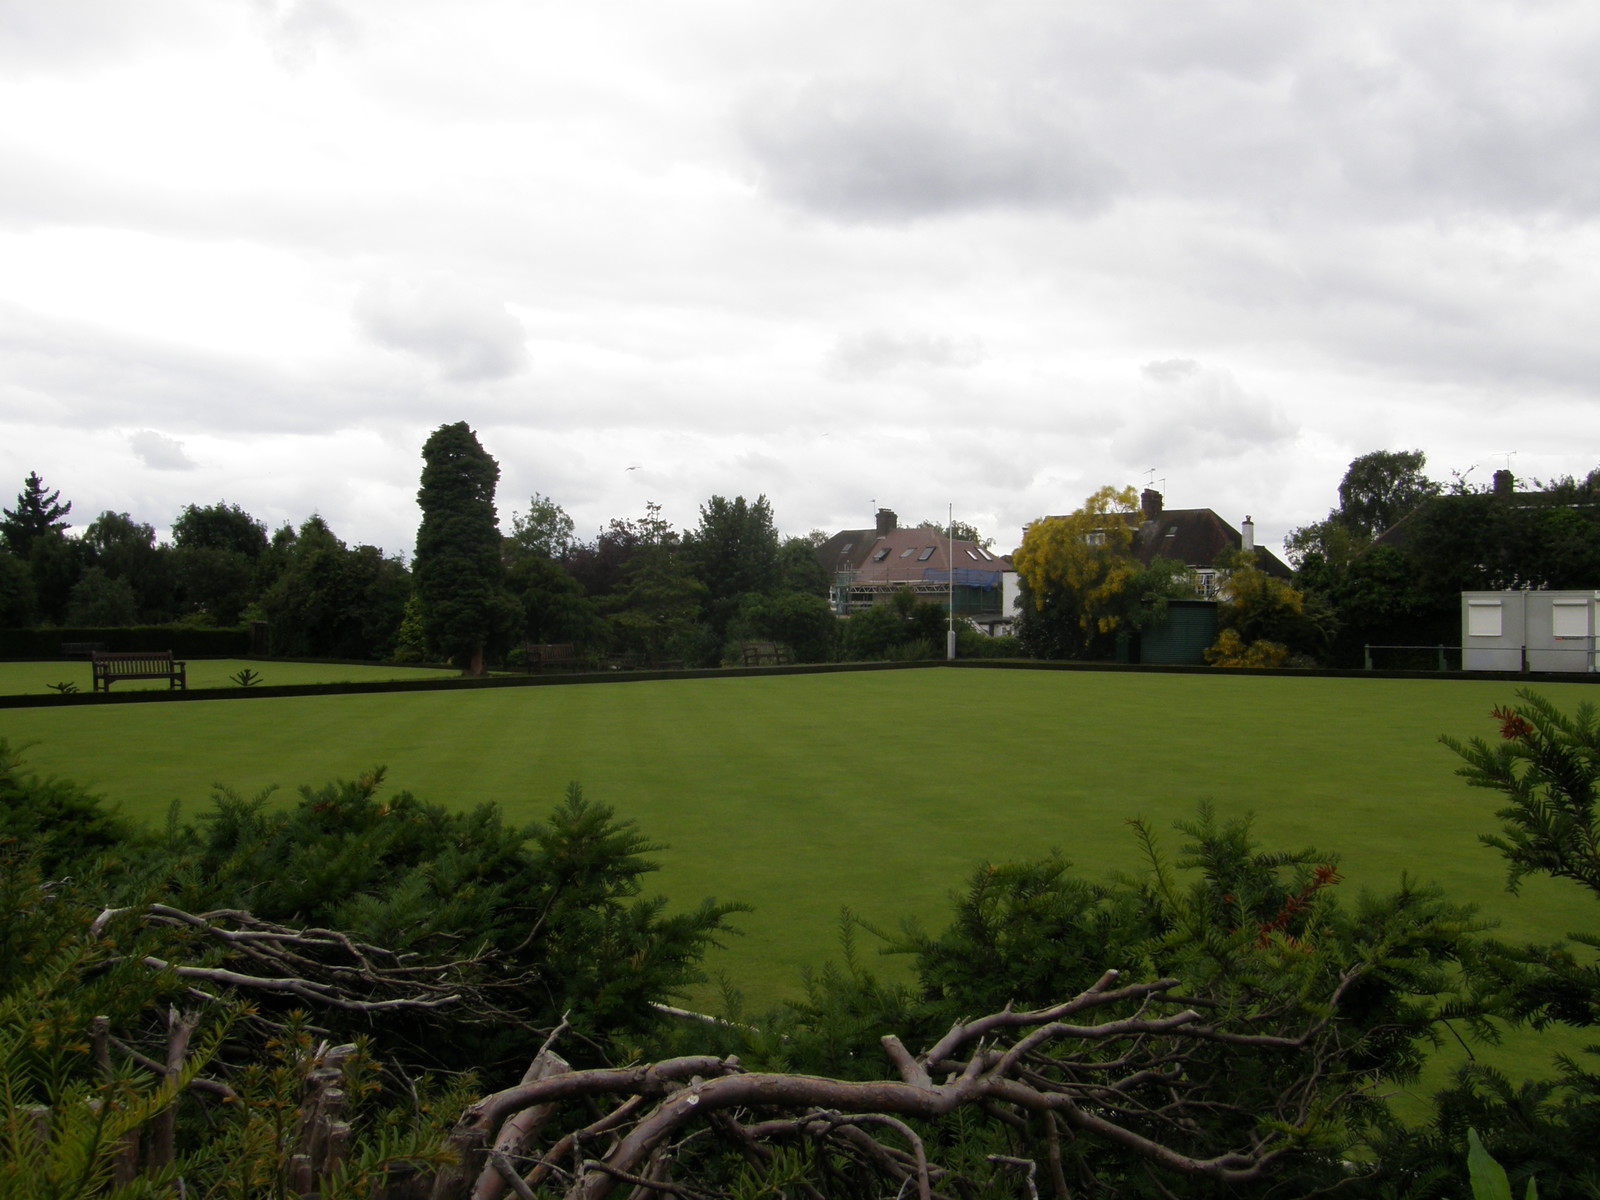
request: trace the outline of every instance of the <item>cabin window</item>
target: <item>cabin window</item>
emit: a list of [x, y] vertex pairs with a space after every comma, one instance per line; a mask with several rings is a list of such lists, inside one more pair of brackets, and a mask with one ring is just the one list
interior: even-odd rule
[[1468, 601], [1468, 636], [1477, 637], [1500, 637], [1502, 633], [1502, 606], [1500, 600]]

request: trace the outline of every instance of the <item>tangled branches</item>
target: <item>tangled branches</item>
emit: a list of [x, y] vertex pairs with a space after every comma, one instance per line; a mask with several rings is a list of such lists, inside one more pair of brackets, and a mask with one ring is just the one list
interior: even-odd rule
[[141, 956], [145, 966], [175, 974], [197, 998], [214, 999], [205, 987], [237, 989], [246, 994], [267, 994], [348, 1012], [373, 1013], [454, 1007], [470, 1018], [503, 1019], [510, 1014], [490, 1003], [469, 978], [485, 961], [485, 951], [446, 962], [368, 944], [338, 930], [292, 927], [262, 919], [242, 910], [220, 910], [197, 914], [155, 902], [137, 909], [106, 909], [94, 920], [90, 931], [98, 936], [117, 916], [134, 915], [147, 930], [183, 930], [213, 953], [211, 962], [173, 961], [149, 953]]
[[[573, 1070], [546, 1050], [521, 1084], [486, 1097], [469, 1108], [451, 1134], [462, 1160], [454, 1175], [438, 1178], [433, 1196], [499, 1200], [509, 1188], [521, 1197], [558, 1188], [569, 1200], [600, 1200], [622, 1183], [639, 1195], [695, 1197], [714, 1191], [717, 1177], [772, 1169], [786, 1147], [804, 1150], [810, 1177], [800, 1183], [807, 1195], [860, 1195], [913, 1187], [926, 1200], [974, 1185], [972, 1162], [939, 1162], [940, 1122], [964, 1109], [1008, 1132], [1027, 1153], [996, 1153], [979, 1160], [983, 1170], [1043, 1173], [1059, 1196], [1069, 1195], [1062, 1144], [1086, 1136], [1152, 1167], [1184, 1177], [1237, 1182], [1256, 1178], [1302, 1142], [1292, 1126], [1239, 1113], [1233, 1141], [1223, 1149], [1195, 1150], [1196, 1127], [1216, 1128], [1219, 1092], [1184, 1069], [1199, 1047], [1236, 1039], [1297, 1054], [1308, 1048], [1306, 1038], [1224, 1033], [1175, 996], [1176, 979], [1121, 985], [1116, 971], [1111, 971], [1070, 1001], [1032, 1012], [1003, 1011], [955, 1025], [929, 1049], [914, 1057], [892, 1034], [881, 1041], [898, 1079], [856, 1081], [795, 1074], [745, 1072], [736, 1057], [694, 1056], [620, 1068]], [[675, 1164], [692, 1159], [695, 1167], [675, 1172]]]

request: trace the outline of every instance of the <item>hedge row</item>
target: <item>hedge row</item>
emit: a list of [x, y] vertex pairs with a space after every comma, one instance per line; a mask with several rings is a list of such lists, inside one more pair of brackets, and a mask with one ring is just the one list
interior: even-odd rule
[[50, 660], [64, 657], [62, 646], [67, 644], [100, 643], [110, 652], [171, 651], [177, 658], [237, 658], [251, 654], [251, 632], [247, 629], [210, 629], [176, 625], [158, 625], [137, 627], [95, 628], [56, 627], [37, 629], [0, 629], [0, 658], [12, 660]]

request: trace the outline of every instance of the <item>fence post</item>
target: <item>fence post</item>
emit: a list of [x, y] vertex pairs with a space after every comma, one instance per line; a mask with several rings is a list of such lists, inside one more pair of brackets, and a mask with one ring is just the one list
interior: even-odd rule
[[1369, 671], [1373, 669], [1372, 648], [1370, 644], [1365, 644], [1363, 648], [1364, 650], [1364, 668]]

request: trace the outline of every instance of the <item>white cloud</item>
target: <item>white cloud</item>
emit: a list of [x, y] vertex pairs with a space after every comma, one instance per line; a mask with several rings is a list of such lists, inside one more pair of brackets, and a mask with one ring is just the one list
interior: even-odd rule
[[359, 37], [360, 25], [344, 8], [327, 0], [251, 0], [255, 9], [275, 58], [285, 69], [298, 72], [314, 64], [323, 45], [344, 49], [354, 45]]
[[156, 470], [193, 470], [196, 466], [185, 451], [183, 442], [154, 431], [144, 430], [133, 433], [128, 440], [135, 455], [144, 466]]

